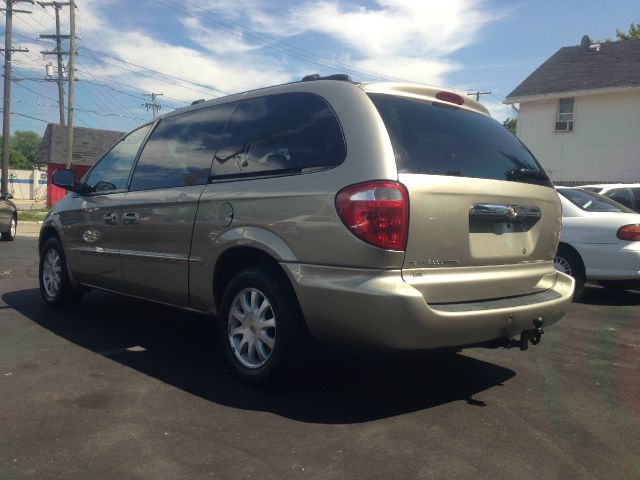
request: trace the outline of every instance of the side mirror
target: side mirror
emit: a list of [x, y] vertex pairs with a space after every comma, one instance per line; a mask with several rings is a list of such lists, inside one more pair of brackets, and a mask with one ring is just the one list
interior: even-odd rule
[[81, 189], [76, 180], [75, 175], [73, 171], [69, 169], [58, 169], [53, 173], [52, 180], [53, 184], [63, 189], [78, 193], [82, 190]]
[[12, 200], [14, 198], [12, 194], [10, 193], [8, 193], [3, 196], [1, 196], [3, 199], [8, 200]]

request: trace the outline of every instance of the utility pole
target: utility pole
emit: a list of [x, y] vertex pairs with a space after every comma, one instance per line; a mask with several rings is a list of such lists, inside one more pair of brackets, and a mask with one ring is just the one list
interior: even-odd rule
[[69, 0], [70, 14], [70, 37], [69, 60], [69, 91], [68, 108], [67, 153], [66, 168], [70, 169], [72, 167], [73, 153], [73, 139], [74, 117], [74, 90], [75, 68], [76, 39], [75, 32], [75, 0]]
[[152, 114], [154, 118], [156, 117], [158, 112], [161, 108], [161, 104], [157, 101], [157, 97], [163, 95], [163, 93], [152, 93], [148, 94], [144, 94], [144, 96], [149, 96], [152, 100], [142, 105], [146, 107], [147, 111], [150, 109], [152, 110]]
[[476, 99], [476, 101], [479, 101], [480, 99], [480, 95], [489, 95], [493, 92], [489, 91], [477, 91], [473, 92], [468, 92], [467, 95], [475, 95]]
[[11, 54], [14, 52], [27, 52], [29, 49], [17, 48], [12, 48], [12, 23], [13, 13], [32, 13], [29, 11], [13, 9], [13, 4], [21, 1], [33, 4], [33, 0], [5, 0], [6, 8], [0, 10], [4, 10], [6, 15], [5, 38], [5, 48], [0, 50], [4, 52], [5, 59], [4, 68], [4, 86], [3, 109], [3, 141], [2, 164], [2, 178], [0, 184], [0, 193], [5, 196], [8, 192], [8, 178], [9, 152], [10, 125], [11, 103]]
[[54, 1], [52, 2], [37, 2], [42, 8], [53, 6], [55, 10], [56, 28], [56, 35], [39, 35], [39, 38], [56, 39], [56, 49], [53, 51], [44, 51], [40, 52], [45, 56], [54, 54], [57, 55], [58, 73], [58, 86], [59, 106], [60, 124], [65, 126], [64, 103], [64, 73], [62, 60], [62, 56], [70, 53], [62, 51], [62, 39], [69, 39], [71, 35], [60, 35], [60, 9], [71, 4], [68, 2], [60, 2]]

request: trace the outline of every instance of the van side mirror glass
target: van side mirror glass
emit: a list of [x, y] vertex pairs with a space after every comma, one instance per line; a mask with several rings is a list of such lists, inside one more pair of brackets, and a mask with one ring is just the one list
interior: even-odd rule
[[80, 189], [75, 177], [75, 173], [69, 169], [58, 169], [53, 173], [52, 180], [53, 184], [61, 188], [71, 191], [79, 193]]

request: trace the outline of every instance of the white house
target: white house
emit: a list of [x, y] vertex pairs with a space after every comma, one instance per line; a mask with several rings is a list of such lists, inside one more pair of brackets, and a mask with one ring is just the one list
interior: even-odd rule
[[593, 45], [586, 35], [580, 46], [563, 47], [545, 62], [506, 97], [505, 104], [520, 104], [517, 125], [517, 136], [528, 146], [543, 165], [555, 183], [566, 185], [593, 183], [640, 182], [640, 40], [629, 40]]

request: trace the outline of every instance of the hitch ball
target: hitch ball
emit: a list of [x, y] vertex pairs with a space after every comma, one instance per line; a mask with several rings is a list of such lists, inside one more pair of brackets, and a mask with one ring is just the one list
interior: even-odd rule
[[512, 339], [509, 343], [509, 347], [518, 347], [522, 351], [526, 351], [528, 347], [530, 341], [532, 345], [536, 345], [541, 342], [541, 337], [544, 332], [542, 328], [544, 323], [543, 318], [539, 317], [533, 320], [534, 329], [522, 330], [519, 340]]

